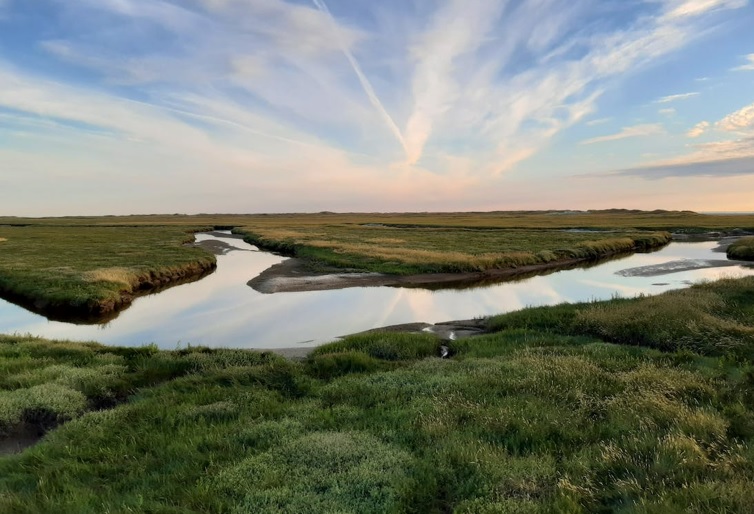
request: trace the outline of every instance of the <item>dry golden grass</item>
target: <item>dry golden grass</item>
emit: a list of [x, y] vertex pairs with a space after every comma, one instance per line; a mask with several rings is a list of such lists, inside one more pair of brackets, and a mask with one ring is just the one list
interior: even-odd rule
[[198, 274], [214, 267], [215, 257], [201, 249], [184, 247], [186, 240], [193, 240], [193, 234], [181, 227], [73, 226], [54, 226], [36, 225], [32, 223], [21, 226], [0, 226], [0, 235], [4, 240], [0, 254], [0, 293], [13, 297], [30, 307], [40, 304], [46, 305], [44, 313], [48, 314], [55, 310], [75, 312], [82, 317], [108, 312], [131, 299], [135, 290], [154, 285], [165, 285], [171, 281]]
[[545, 229], [511, 229], [411, 226], [389, 226], [385, 224], [356, 224], [335, 223], [321, 225], [314, 231], [300, 224], [287, 228], [258, 225], [246, 225], [236, 230], [247, 235], [247, 240], [263, 249], [273, 250], [321, 264], [344, 268], [391, 273], [456, 272], [501, 269], [577, 259], [591, 259], [642, 248], [661, 246], [669, 241], [669, 233], [638, 231], [625, 232], [607, 231], [577, 231]]
[[83, 273], [83, 279], [87, 282], [111, 282], [125, 287], [130, 291], [138, 282], [138, 275], [129, 269], [121, 267], [112, 267], [108, 268], [100, 268]]
[[320, 232], [312, 232], [288, 229], [274, 228], [262, 230], [265, 238], [276, 240], [287, 240], [291, 239], [293, 240], [306, 239], [325, 236]]
[[7, 239], [5, 238], [0, 237], [0, 243], [3, 242], [7, 241]]
[[384, 244], [403, 244], [407, 241], [403, 239], [382, 237], [380, 238], [375, 238], [365, 239], [365, 243]]
[[524, 264], [533, 264], [539, 261], [537, 257], [529, 252], [485, 253], [477, 255], [456, 251], [436, 251], [407, 248], [395, 248], [375, 246], [367, 243], [343, 243], [320, 240], [306, 240], [306, 246], [329, 249], [336, 253], [343, 254], [370, 255], [368, 256], [385, 261], [394, 261], [406, 264], [442, 263], [454, 267], [461, 267], [465, 269], [492, 269], [500, 267], [508, 267], [511, 263]]

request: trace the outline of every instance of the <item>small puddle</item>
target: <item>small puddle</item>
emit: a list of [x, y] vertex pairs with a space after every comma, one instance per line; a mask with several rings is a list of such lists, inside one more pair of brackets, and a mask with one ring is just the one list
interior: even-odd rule
[[[218, 254], [218, 271], [198, 281], [139, 298], [116, 318], [104, 325], [79, 325], [50, 321], [13, 304], [0, 300], [0, 333], [30, 334], [48, 338], [100, 342], [113, 345], [132, 346], [154, 343], [165, 349], [193, 346], [272, 349], [313, 347], [343, 335], [390, 325], [432, 323], [491, 315], [533, 306], [655, 294], [684, 287], [701, 280], [712, 280], [729, 276], [754, 275], [753, 267], [736, 264], [724, 267], [687, 266], [683, 270], [673, 263], [684, 261], [721, 261], [721, 254], [713, 252], [719, 242], [672, 243], [658, 252], [631, 255], [587, 268], [570, 269], [515, 281], [456, 289], [433, 290], [414, 288], [370, 287], [289, 293], [262, 294], [247, 286], [247, 282], [271, 266], [283, 262], [285, 258], [262, 251], [227, 233], [197, 234], [197, 243], [213, 245], [224, 250]], [[460, 338], [464, 329], [436, 326], [435, 333], [453, 331]], [[653, 268], [659, 272], [652, 275], [630, 272], [638, 268]]]

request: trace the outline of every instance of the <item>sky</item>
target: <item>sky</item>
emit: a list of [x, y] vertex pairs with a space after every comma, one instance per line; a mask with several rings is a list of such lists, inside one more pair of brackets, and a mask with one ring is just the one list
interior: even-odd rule
[[754, 211], [754, 5], [743, 0], [0, 0], [0, 215], [35, 216], [171, 213], [428, 211], [627, 208], [711, 211]]

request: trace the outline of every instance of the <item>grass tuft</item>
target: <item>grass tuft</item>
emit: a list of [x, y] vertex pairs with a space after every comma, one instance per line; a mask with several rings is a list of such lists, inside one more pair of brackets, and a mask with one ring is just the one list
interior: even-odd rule
[[729, 259], [754, 261], [754, 237], [745, 237], [736, 241], [729, 246], [727, 250], [727, 255]]

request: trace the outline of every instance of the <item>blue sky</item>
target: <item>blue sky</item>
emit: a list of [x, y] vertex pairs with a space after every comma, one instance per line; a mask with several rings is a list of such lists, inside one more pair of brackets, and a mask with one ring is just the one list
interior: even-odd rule
[[0, 215], [43, 215], [187, 212], [396, 211], [521, 209], [660, 208], [710, 211], [754, 209], [754, 7], [746, 0], [284, 0], [0, 0]]

